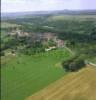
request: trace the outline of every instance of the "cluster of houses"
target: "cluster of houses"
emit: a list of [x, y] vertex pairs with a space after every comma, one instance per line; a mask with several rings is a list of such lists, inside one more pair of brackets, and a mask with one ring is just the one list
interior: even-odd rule
[[18, 38], [27, 37], [29, 37], [29, 33], [28, 32], [24, 32], [21, 30], [17, 29], [15, 30], [11, 30], [13, 31], [9, 33], [9, 35], [14, 36], [16, 35]]
[[40, 41], [44, 43], [46, 43], [50, 40], [54, 41], [54, 42], [56, 45], [46, 48], [45, 51], [48, 51], [56, 48], [60, 48], [64, 47], [64, 41], [58, 38], [56, 34], [54, 33], [47, 32], [45, 33], [33, 33], [23, 32], [22, 30], [16, 29], [17, 30], [13, 30], [10, 34], [12, 36], [16, 35], [18, 37], [16, 38], [28, 37], [32, 40], [31, 41], [37, 42], [35, 41]]

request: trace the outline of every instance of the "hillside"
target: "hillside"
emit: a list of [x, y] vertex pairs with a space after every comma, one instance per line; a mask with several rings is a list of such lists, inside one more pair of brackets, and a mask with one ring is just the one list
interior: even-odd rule
[[85, 68], [78, 72], [67, 74], [69, 75], [65, 76], [59, 80], [54, 83], [53, 83], [46, 88], [41, 91], [37, 93], [32, 96], [30, 96], [27, 98], [25, 99], [28, 100], [96, 100], [96, 94], [95, 96], [96, 92], [96, 68], [93, 67], [93, 66], [89, 66]]

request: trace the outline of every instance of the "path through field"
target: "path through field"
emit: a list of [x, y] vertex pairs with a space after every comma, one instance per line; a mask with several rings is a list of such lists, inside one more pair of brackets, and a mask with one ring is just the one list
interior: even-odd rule
[[53, 83], [46, 88], [35, 94], [25, 99], [28, 100], [96, 100], [96, 70], [93, 66], [89, 66], [85, 68], [78, 72], [74, 72], [69, 74], [70, 75], [65, 76], [59, 80], [54, 83]]

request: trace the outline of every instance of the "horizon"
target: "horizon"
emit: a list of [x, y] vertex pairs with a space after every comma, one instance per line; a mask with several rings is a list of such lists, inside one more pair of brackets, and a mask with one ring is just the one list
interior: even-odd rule
[[67, 9], [64, 9], [60, 10], [44, 10], [32, 11], [21, 11], [17, 12], [19, 11], [15, 12], [1, 12], [1, 14], [6, 13], [27, 13], [34, 12], [32, 13], [37, 12], [50, 12], [59, 11], [57, 12], [62, 11], [75, 11], [73, 12], [78, 11], [95, 11], [96, 9], [72, 9], [74, 10]]
[[1, 0], [1, 13], [9, 13], [24, 12], [31, 12], [46, 11], [54, 11], [59, 10], [57, 11], [64, 10], [74, 10], [72, 11], [77, 10], [92, 10], [96, 9], [96, 1], [94, 0], [88, 1], [90, 0]]

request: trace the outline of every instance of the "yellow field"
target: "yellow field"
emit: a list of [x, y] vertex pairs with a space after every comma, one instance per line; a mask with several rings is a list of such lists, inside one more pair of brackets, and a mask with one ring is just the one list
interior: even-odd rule
[[83, 69], [78, 72], [75, 72], [71, 73], [59, 80], [54, 83], [53, 83], [46, 88], [35, 94], [25, 99], [28, 100], [96, 100], [96, 68], [92, 66], [87, 66], [87, 67]]

